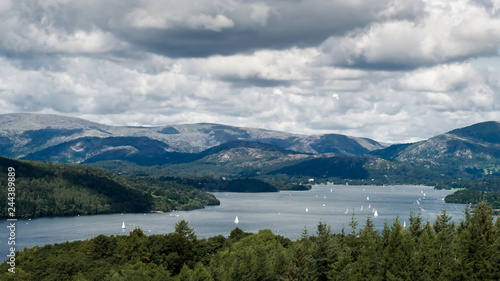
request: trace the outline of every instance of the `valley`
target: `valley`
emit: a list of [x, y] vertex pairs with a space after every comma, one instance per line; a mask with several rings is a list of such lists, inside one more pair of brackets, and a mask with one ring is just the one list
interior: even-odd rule
[[[482, 179], [497, 179], [500, 175], [500, 123], [491, 121], [453, 130], [416, 143], [390, 145], [370, 139], [336, 134], [312, 135], [301, 135], [255, 128], [236, 127], [218, 124], [183, 124], [154, 127], [130, 127], [110, 126], [70, 117], [38, 114], [9, 114], [0, 116], [0, 155], [17, 159], [66, 164], [79, 164], [80, 169], [96, 168], [111, 172], [116, 176], [124, 176], [132, 180], [144, 180], [175, 179], [172, 184], [191, 182], [190, 187], [205, 191], [223, 188], [230, 180], [253, 179], [281, 190], [308, 190], [311, 184], [332, 182], [338, 184], [387, 185], [414, 184], [449, 188], [453, 186], [483, 192], [481, 196], [469, 196], [475, 202], [500, 190], [496, 180], [490, 180], [487, 189], [478, 182]], [[192, 203], [192, 207], [203, 207], [204, 203]]]

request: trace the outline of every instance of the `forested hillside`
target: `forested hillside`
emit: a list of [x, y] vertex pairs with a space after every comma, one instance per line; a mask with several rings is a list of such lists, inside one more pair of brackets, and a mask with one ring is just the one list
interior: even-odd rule
[[[123, 177], [118, 176], [95, 168], [77, 165], [59, 164], [31, 161], [21, 161], [0, 157], [0, 186], [7, 186], [7, 169], [12, 166], [15, 170], [16, 217], [32, 217], [99, 214], [125, 212], [169, 211], [173, 209], [182, 209], [186, 210], [198, 208], [202, 208], [206, 205], [220, 204], [218, 200], [212, 195], [205, 193], [190, 186], [179, 184], [175, 182]], [[7, 217], [8, 200], [0, 200], [0, 216]], [[3, 188], [0, 192], [1, 198], [7, 198], [7, 188]]]
[[368, 218], [362, 227], [358, 229], [358, 222], [353, 218], [348, 229], [344, 229], [339, 233], [333, 233], [327, 224], [319, 222], [315, 235], [309, 235], [305, 230], [296, 242], [274, 234], [269, 230], [262, 230], [255, 234], [246, 233], [236, 227], [227, 238], [220, 235], [206, 239], [199, 239], [186, 221], [180, 221], [172, 234], [146, 236], [140, 229], [133, 230], [129, 235], [109, 236], [100, 235], [92, 239], [30, 248], [17, 253], [15, 274], [6, 271], [10, 267], [6, 262], [0, 265], [0, 280], [207, 280], [409, 280], [500, 280], [500, 220], [494, 221], [489, 208], [483, 201], [471, 210], [467, 208], [464, 220], [456, 226], [444, 210], [433, 224], [426, 222], [417, 214], [412, 214], [409, 227], [404, 227], [398, 219], [386, 225], [381, 233], [375, 230], [372, 221]]
[[461, 180], [446, 184], [437, 185], [436, 188], [450, 188], [461, 189], [454, 193], [449, 195], [445, 199], [445, 203], [460, 203], [464, 204], [471, 203], [475, 204], [481, 201], [487, 202], [494, 210], [496, 214], [500, 213], [500, 177], [494, 177], [490, 178], [485, 178], [473, 180]]

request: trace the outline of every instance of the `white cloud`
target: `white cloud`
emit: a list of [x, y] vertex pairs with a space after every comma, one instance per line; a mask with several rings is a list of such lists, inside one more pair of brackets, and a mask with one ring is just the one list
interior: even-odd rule
[[223, 15], [219, 14], [214, 17], [209, 16], [205, 14], [199, 14], [201, 15], [188, 16], [186, 24], [194, 28], [199, 28], [199, 27], [210, 30], [215, 31], [219, 31], [225, 28], [229, 28], [234, 26], [234, 22]]
[[[500, 70], [495, 63], [484, 63], [480, 66], [468, 62], [478, 56], [498, 57], [497, 49], [500, 43], [499, 19], [493, 8], [464, 1], [323, 1], [268, 2], [219, 0], [215, 2], [198, 0], [196, 6], [180, 1], [162, 1], [60, 2], [55, 6], [40, 8], [41, 2], [33, 6], [14, 3], [8, 11], [0, 5], [0, 16], [5, 27], [0, 32], [0, 109], [0, 113], [17, 112], [40, 112], [65, 114], [117, 125], [159, 125], [179, 123], [208, 122], [282, 130], [300, 133], [339, 133], [397, 142], [418, 140], [459, 127], [486, 120], [500, 120]], [[164, 50], [189, 48], [199, 46], [191, 51], [170, 56]], [[29, 15], [27, 20], [20, 19], [22, 14]]]
[[252, 4], [251, 7], [252, 11], [250, 15], [250, 17], [261, 25], [264, 26], [268, 23], [267, 22], [271, 8], [263, 4], [259, 3], [257, 4]]
[[443, 2], [439, 1], [427, 1], [424, 17], [418, 21], [400, 20], [389, 20], [375, 23], [362, 30], [356, 30], [343, 37], [335, 36], [330, 38], [324, 42], [321, 48], [326, 55], [321, 58], [330, 64], [365, 67], [371, 65], [376, 68], [412, 68], [450, 62], [468, 57], [483, 56], [495, 54], [500, 43], [500, 18], [491, 14], [482, 7], [470, 5], [468, 1]]
[[458, 88], [463, 88], [468, 81], [480, 79], [478, 71], [469, 64], [467, 63], [461, 63], [459, 64], [454, 64], [440, 65], [432, 68], [420, 69], [407, 73], [404, 78], [400, 80], [402, 90], [417, 91], [444, 92], [454, 91]]

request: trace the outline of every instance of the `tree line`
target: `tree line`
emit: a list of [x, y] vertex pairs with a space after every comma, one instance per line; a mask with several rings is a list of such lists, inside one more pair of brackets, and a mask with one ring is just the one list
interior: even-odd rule
[[335, 234], [327, 224], [319, 222], [316, 233], [311, 235], [305, 230], [295, 242], [265, 229], [255, 234], [247, 233], [238, 228], [234, 229], [227, 238], [221, 235], [209, 238], [198, 239], [194, 231], [185, 220], [178, 222], [173, 233], [162, 235], [146, 235], [139, 229], [134, 229], [129, 235], [113, 236], [100, 235], [91, 239], [25, 249], [17, 254], [16, 274], [9, 273], [7, 263], [0, 265], [0, 280], [500, 280], [500, 220], [493, 218], [491, 208], [483, 201], [475, 206], [467, 209], [460, 223], [455, 224], [444, 210], [433, 223], [423, 220], [419, 214], [411, 213], [409, 226], [405, 228], [397, 218], [390, 225], [387, 221], [382, 231], [375, 230], [373, 221], [369, 217], [361, 228], [354, 216], [348, 227]]
[[[22, 161], [0, 157], [0, 175], [0, 186], [7, 186], [7, 167], [14, 167], [16, 171], [15, 188], [16, 197], [15, 204], [17, 217], [37, 217], [83, 215], [88, 215], [112, 213], [127, 213], [157, 211], [186, 210], [201, 208], [207, 205], [218, 205], [219, 201], [214, 196], [188, 185], [183, 185], [173, 181], [163, 181], [151, 179], [135, 178], [120, 176], [94, 168], [77, 165], [48, 163], [33, 161]], [[0, 200], [0, 217], [6, 217], [8, 213], [8, 200]], [[7, 198], [8, 189], [3, 187], [0, 191], [1, 198]]]
[[494, 213], [496, 214], [500, 213], [500, 177], [496, 176], [496, 177], [483, 178], [471, 180], [469, 179], [464, 179], [446, 184], [437, 185], [436, 188], [447, 189], [461, 189], [452, 194], [448, 195], [445, 199], [445, 203], [459, 203], [466, 204], [470, 203], [475, 204], [482, 201], [486, 202], [494, 209]]

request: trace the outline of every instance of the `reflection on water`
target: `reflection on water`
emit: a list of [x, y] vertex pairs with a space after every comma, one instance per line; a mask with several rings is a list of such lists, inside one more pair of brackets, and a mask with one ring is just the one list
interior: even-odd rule
[[[255, 232], [266, 227], [276, 233], [292, 239], [297, 239], [306, 227], [310, 235], [315, 233], [318, 222], [322, 221], [332, 226], [333, 232], [340, 232], [343, 226], [350, 231], [348, 224], [354, 214], [362, 228], [368, 216], [373, 220], [376, 228], [382, 230], [385, 221], [391, 224], [397, 216], [409, 225], [408, 218], [411, 210], [415, 213], [420, 212], [423, 218], [432, 221], [440, 214], [444, 205], [448, 213], [457, 221], [462, 220], [465, 204], [444, 204], [444, 197], [453, 191], [435, 190], [429, 187], [401, 186], [348, 186], [316, 185], [309, 191], [285, 191], [277, 193], [213, 193], [221, 202], [221, 206], [214, 206], [199, 210], [158, 214], [122, 214], [87, 216], [46, 218], [18, 221], [16, 233], [16, 249], [41, 245], [86, 239], [102, 234], [109, 235], [119, 235], [126, 234], [135, 227], [140, 227], [147, 234], [160, 234], [172, 232], [176, 223], [183, 219], [188, 220], [190, 225], [199, 237], [209, 237], [221, 234], [227, 236], [236, 226], [234, 217], [238, 217], [237, 226], [246, 232]], [[1, 226], [1, 235], [0, 254], [5, 257], [8, 249], [7, 241], [8, 235], [6, 227], [7, 223], [4, 219]], [[126, 229], [121, 228], [124, 221]]]

